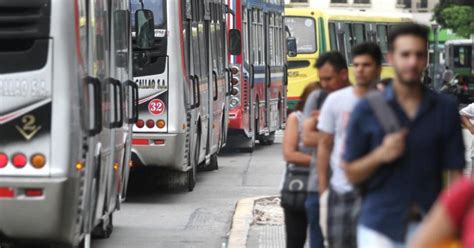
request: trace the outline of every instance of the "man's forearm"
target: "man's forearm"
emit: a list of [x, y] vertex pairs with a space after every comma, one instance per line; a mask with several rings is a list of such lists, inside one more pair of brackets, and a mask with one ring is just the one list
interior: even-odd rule
[[327, 144], [320, 144], [318, 148], [316, 165], [317, 167], [317, 171], [319, 187], [319, 192], [322, 193], [328, 188], [328, 176], [330, 152], [331, 147]]
[[313, 130], [312, 130], [304, 133], [304, 135], [303, 142], [306, 147], [317, 147], [318, 145], [318, 132]]
[[360, 183], [368, 179], [375, 171], [378, 168], [382, 165], [381, 158], [382, 154], [380, 149], [378, 148], [372, 152], [365, 156], [359, 159], [349, 163], [346, 163], [344, 167], [348, 179], [351, 183], [356, 184]]
[[466, 116], [461, 116], [462, 123], [464, 127], [471, 131], [471, 134], [473, 129], [474, 131], [474, 126], [471, 122], [469, 118]]

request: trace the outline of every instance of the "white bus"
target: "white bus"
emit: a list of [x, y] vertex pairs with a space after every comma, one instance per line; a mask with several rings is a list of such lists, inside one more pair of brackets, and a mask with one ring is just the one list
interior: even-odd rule
[[154, 38], [147, 47], [134, 41], [134, 81], [139, 85], [139, 119], [133, 129], [134, 133], [132, 155], [135, 165], [164, 167], [177, 172], [180, 181], [185, 183], [190, 191], [195, 187], [196, 175], [198, 165], [210, 170], [218, 169], [217, 154], [225, 142], [225, 136], [227, 128], [227, 102], [229, 95], [229, 83], [226, 57], [227, 51], [226, 36], [225, 4], [223, 0], [143, 0], [143, 7], [138, 0], [132, 0], [132, 11], [142, 8], [152, 9], [154, 13]]
[[67, 247], [88, 246], [90, 233], [99, 238], [108, 237], [112, 229], [112, 216], [124, 196], [123, 190], [126, 180], [129, 155], [126, 148], [131, 139], [130, 128], [137, 116], [136, 104], [138, 100], [137, 86], [132, 82], [131, 68], [130, 5], [129, 0], [34, 0], [16, 0], [12, 1], [0, 1], [1, 16], [0, 25], [0, 247], [2, 242], [26, 242], [59, 244]]

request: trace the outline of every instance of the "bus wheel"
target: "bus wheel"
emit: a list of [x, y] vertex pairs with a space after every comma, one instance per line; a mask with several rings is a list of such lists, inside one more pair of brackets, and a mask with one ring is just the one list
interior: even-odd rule
[[210, 171], [214, 170], [218, 170], [218, 158], [217, 154], [213, 154], [213, 156], [212, 154], [210, 160], [209, 169]]
[[113, 214], [112, 212], [109, 216], [107, 223], [104, 223], [104, 220], [101, 221], [99, 225], [94, 228], [91, 234], [92, 234], [92, 238], [97, 239], [106, 239], [110, 237], [113, 231]]
[[260, 143], [260, 144], [265, 145], [270, 145], [274, 144], [275, 136], [275, 132], [271, 132], [270, 135], [266, 136], [265, 136], [259, 139]]
[[197, 135], [197, 139], [196, 146], [194, 156], [194, 162], [191, 162], [191, 164], [192, 168], [188, 170], [187, 175], [188, 190], [189, 192], [193, 191], [196, 184], [197, 178], [197, 167], [199, 163], [199, 156], [200, 150], [201, 136], [199, 131]]

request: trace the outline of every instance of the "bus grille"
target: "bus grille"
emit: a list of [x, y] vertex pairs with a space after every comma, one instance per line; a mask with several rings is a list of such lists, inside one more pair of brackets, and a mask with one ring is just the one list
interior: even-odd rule
[[7, 39], [36, 39], [47, 38], [49, 37], [50, 23], [50, 16], [51, 8], [50, 0], [0, 0], [0, 40]]

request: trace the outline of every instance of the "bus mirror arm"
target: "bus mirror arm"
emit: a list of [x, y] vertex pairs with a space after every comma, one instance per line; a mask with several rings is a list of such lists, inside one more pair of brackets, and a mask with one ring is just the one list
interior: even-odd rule
[[231, 94], [232, 85], [231, 80], [231, 70], [229, 68], [225, 68], [226, 73], [227, 77], [227, 90], [225, 96], [230, 96]]
[[283, 81], [284, 79], [284, 85], [287, 86], [288, 84], [288, 66], [286, 63], [284, 66], [284, 72], [283, 70], [284, 76]]
[[122, 100], [122, 86], [120, 82], [120, 81], [113, 79], [110, 78], [105, 80], [108, 81], [108, 86], [109, 84], [112, 88], [113, 96], [114, 116], [114, 120], [109, 124], [110, 128], [117, 128], [122, 126], [123, 122], [123, 118], [122, 109], [123, 105]]
[[97, 78], [89, 77], [86, 78], [87, 82], [90, 99], [91, 104], [89, 104], [91, 112], [92, 112], [90, 116], [92, 119], [89, 124], [88, 132], [89, 136], [94, 136], [98, 134], [102, 131], [102, 111], [101, 106], [102, 106], [101, 83]]
[[270, 65], [267, 65], [266, 67], [267, 73], [268, 83], [267, 87], [270, 88], [272, 83], [271, 73], [271, 69]]
[[254, 87], [255, 82], [253, 81], [255, 81], [254, 70], [254, 66], [253, 63], [250, 67], [250, 77], [251, 89], [255, 88]]

